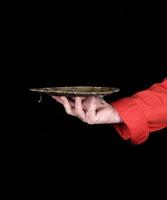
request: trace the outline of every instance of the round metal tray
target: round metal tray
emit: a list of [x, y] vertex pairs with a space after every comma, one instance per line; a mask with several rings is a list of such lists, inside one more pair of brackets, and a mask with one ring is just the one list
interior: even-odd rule
[[47, 94], [53, 96], [68, 96], [72, 97], [77, 96], [104, 96], [109, 95], [116, 92], [119, 92], [119, 88], [111, 87], [105, 87], [87, 86], [70, 86], [66, 87], [52, 87], [38, 88], [34, 88], [30, 89], [31, 91], [41, 93]]

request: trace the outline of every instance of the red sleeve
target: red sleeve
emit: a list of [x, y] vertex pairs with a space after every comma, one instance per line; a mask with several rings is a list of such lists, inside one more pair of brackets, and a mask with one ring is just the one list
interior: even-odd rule
[[167, 79], [165, 79], [162, 83], [158, 83], [153, 85], [153, 86], [148, 89], [141, 92], [139, 92], [130, 97], [124, 98], [111, 103], [115, 108], [119, 114], [122, 119], [124, 123], [119, 124], [115, 124], [114, 126], [123, 139], [128, 140], [126, 139], [131, 139], [131, 141], [135, 144], [139, 144], [143, 142], [148, 138], [149, 134], [150, 133], [161, 129], [167, 127]]

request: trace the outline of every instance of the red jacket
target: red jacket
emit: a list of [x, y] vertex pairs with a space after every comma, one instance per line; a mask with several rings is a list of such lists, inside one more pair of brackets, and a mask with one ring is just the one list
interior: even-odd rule
[[149, 134], [150, 133], [161, 129], [167, 127], [167, 79], [165, 79], [162, 83], [158, 83], [153, 85], [153, 86], [148, 89], [141, 92], [139, 92], [130, 97], [124, 98], [111, 103], [114, 106], [124, 122], [124, 123], [119, 124], [115, 124], [114, 126], [123, 139], [128, 140], [126, 139], [131, 139], [131, 141], [135, 144], [139, 144], [143, 142], [148, 138]]

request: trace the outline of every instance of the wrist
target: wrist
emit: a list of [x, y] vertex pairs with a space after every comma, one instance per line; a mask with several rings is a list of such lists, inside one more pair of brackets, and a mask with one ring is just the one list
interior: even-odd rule
[[117, 108], [113, 107], [114, 111], [115, 117], [114, 123], [122, 123], [123, 121], [116, 109]]

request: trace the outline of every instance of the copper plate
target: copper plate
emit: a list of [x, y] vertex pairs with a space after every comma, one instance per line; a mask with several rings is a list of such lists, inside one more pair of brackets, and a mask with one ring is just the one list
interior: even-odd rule
[[36, 88], [30, 89], [31, 91], [41, 93], [47, 94], [53, 96], [104, 96], [109, 95], [116, 92], [119, 92], [119, 88], [111, 87], [104, 87], [86, 86], [69, 86], [67, 87], [52, 87], [40, 88]]

